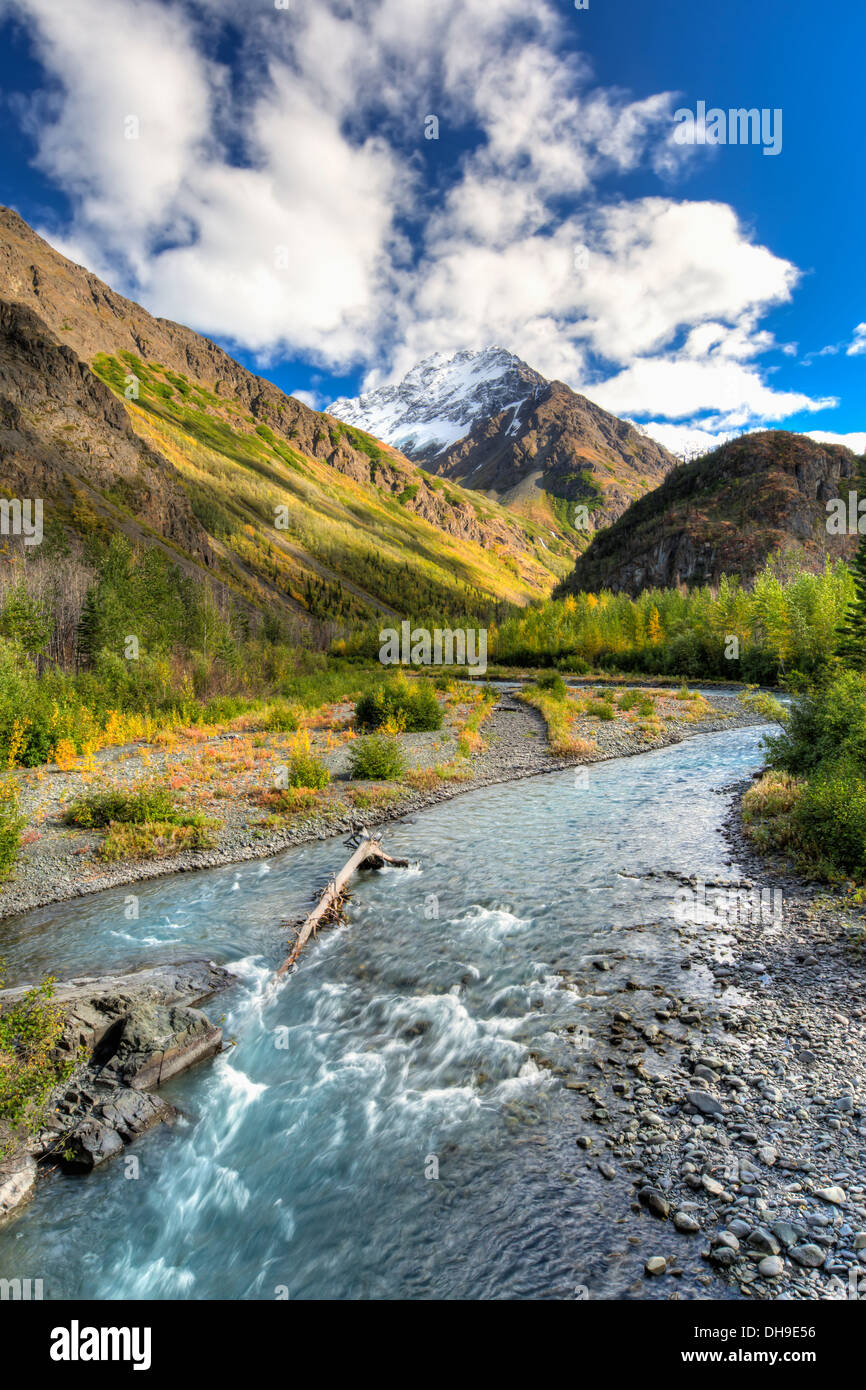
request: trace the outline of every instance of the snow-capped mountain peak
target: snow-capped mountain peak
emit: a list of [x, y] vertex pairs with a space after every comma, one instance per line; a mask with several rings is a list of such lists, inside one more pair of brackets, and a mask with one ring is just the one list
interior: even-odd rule
[[416, 461], [432, 461], [469, 432], [477, 421], [490, 417], [510, 407], [518, 407], [549, 383], [509, 350], [496, 346], [480, 350], [462, 350], [450, 355], [435, 353], [415, 365], [398, 385], [382, 387], [353, 399], [340, 398], [326, 408], [328, 413], [391, 444]]

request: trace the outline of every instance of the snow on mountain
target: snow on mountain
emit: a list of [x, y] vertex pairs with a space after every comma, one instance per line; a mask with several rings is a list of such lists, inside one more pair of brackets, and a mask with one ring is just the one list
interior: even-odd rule
[[326, 408], [328, 413], [397, 447], [413, 460], [430, 462], [470, 432], [476, 422], [514, 407], [516, 422], [520, 406], [548, 384], [545, 379], [516, 356], [500, 346], [477, 351], [463, 350], [449, 356], [437, 352], [415, 365], [398, 385], [382, 387], [353, 399], [340, 398]]

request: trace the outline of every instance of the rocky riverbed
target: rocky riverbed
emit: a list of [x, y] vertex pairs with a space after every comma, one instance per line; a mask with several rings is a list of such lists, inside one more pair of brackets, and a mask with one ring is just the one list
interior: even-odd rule
[[[715, 1289], [720, 1274], [734, 1297], [766, 1299], [853, 1299], [866, 1297], [866, 966], [863, 910], [846, 906], [841, 896], [775, 871], [753, 853], [739, 826], [739, 788], [726, 828], [731, 850], [731, 878], [713, 885], [680, 879], [677, 945], [669, 947], [654, 981], [635, 969], [634, 942], [623, 935], [621, 949], [587, 959], [566, 981], [594, 1003], [593, 1058], [598, 1080], [563, 1082], [575, 1092], [577, 1145], [629, 1203], [636, 1230], [629, 1240], [646, 1254], [645, 1279], [668, 1282], [674, 1298], [680, 1278]], [[647, 924], [645, 931], [671, 930], [667, 924]]]

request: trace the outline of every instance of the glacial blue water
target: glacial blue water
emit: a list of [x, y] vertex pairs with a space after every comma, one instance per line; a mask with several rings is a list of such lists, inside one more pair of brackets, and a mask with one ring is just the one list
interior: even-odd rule
[[268, 981], [287, 941], [279, 923], [298, 917], [346, 853], [340, 839], [299, 847], [271, 860], [162, 879], [55, 906], [0, 924], [9, 984], [205, 954], [238, 972], [238, 985], [206, 1007], [235, 1045], [163, 1089], [183, 1118], [144, 1137], [122, 1157], [84, 1179], [51, 1175], [29, 1208], [0, 1231], [0, 1277], [43, 1278], [45, 1298], [125, 1299], [495, 1298], [658, 1297], [670, 1294], [641, 1276], [648, 1249], [628, 1245], [627, 1207], [576, 1145], [582, 1103], [538, 1061], [556, 1056], [565, 1024], [592, 1033], [593, 999], [564, 989], [561, 974], [612, 945], [633, 953], [635, 967], [683, 987], [683, 976], [670, 951], [674, 884], [640, 874], [668, 870], [715, 879], [731, 873], [720, 825], [728, 801], [718, 790], [760, 765], [761, 732], [748, 729], [700, 736], [668, 749], [590, 767], [585, 786], [572, 770], [468, 793], [387, 829], [387, 846], [417, 862], [414, 868], [361, 875], [345, 921], [310, 943], [294, 973], [278, 988]]

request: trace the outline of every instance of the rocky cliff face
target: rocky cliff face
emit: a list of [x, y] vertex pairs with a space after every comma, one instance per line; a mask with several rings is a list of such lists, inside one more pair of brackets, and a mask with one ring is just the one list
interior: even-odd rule
[[817, 572], [828, 558], [851, 558], [859, 537], [829, 533], [827, 503], [836, 497], [846, 499], [858, 472], [858, 458], [843, 446], [820, 444], [804, 436], [782, 431], [764, 431], [733, 440], [701, 458], [675, 469], [658, 488], [636, 501], [609, 530], [597, 536], [578, 562], [566, 588], [574, 591], [608, 589], [634, 594], [645, 588], [716, 583], [723, 574], [752, 579], [774, 552], [792, 552], [803, 567]]
[[[206, 567], [215, 563], [211, 540], [194, 515], [190, 503], [167, 461], [135, 435], [123, 406], [68, 345], [62, 344], [36, 314], [21, 304], [0, 300], [0, 467], [6, 493], [50, 502], [51, 514], [74, 526], [102, 522], [111, 529], [123, 529], [140, 539], [148, 528]], [[134, 516], [124, 517], [119, 510], [126, 504], [134, 505]]]

